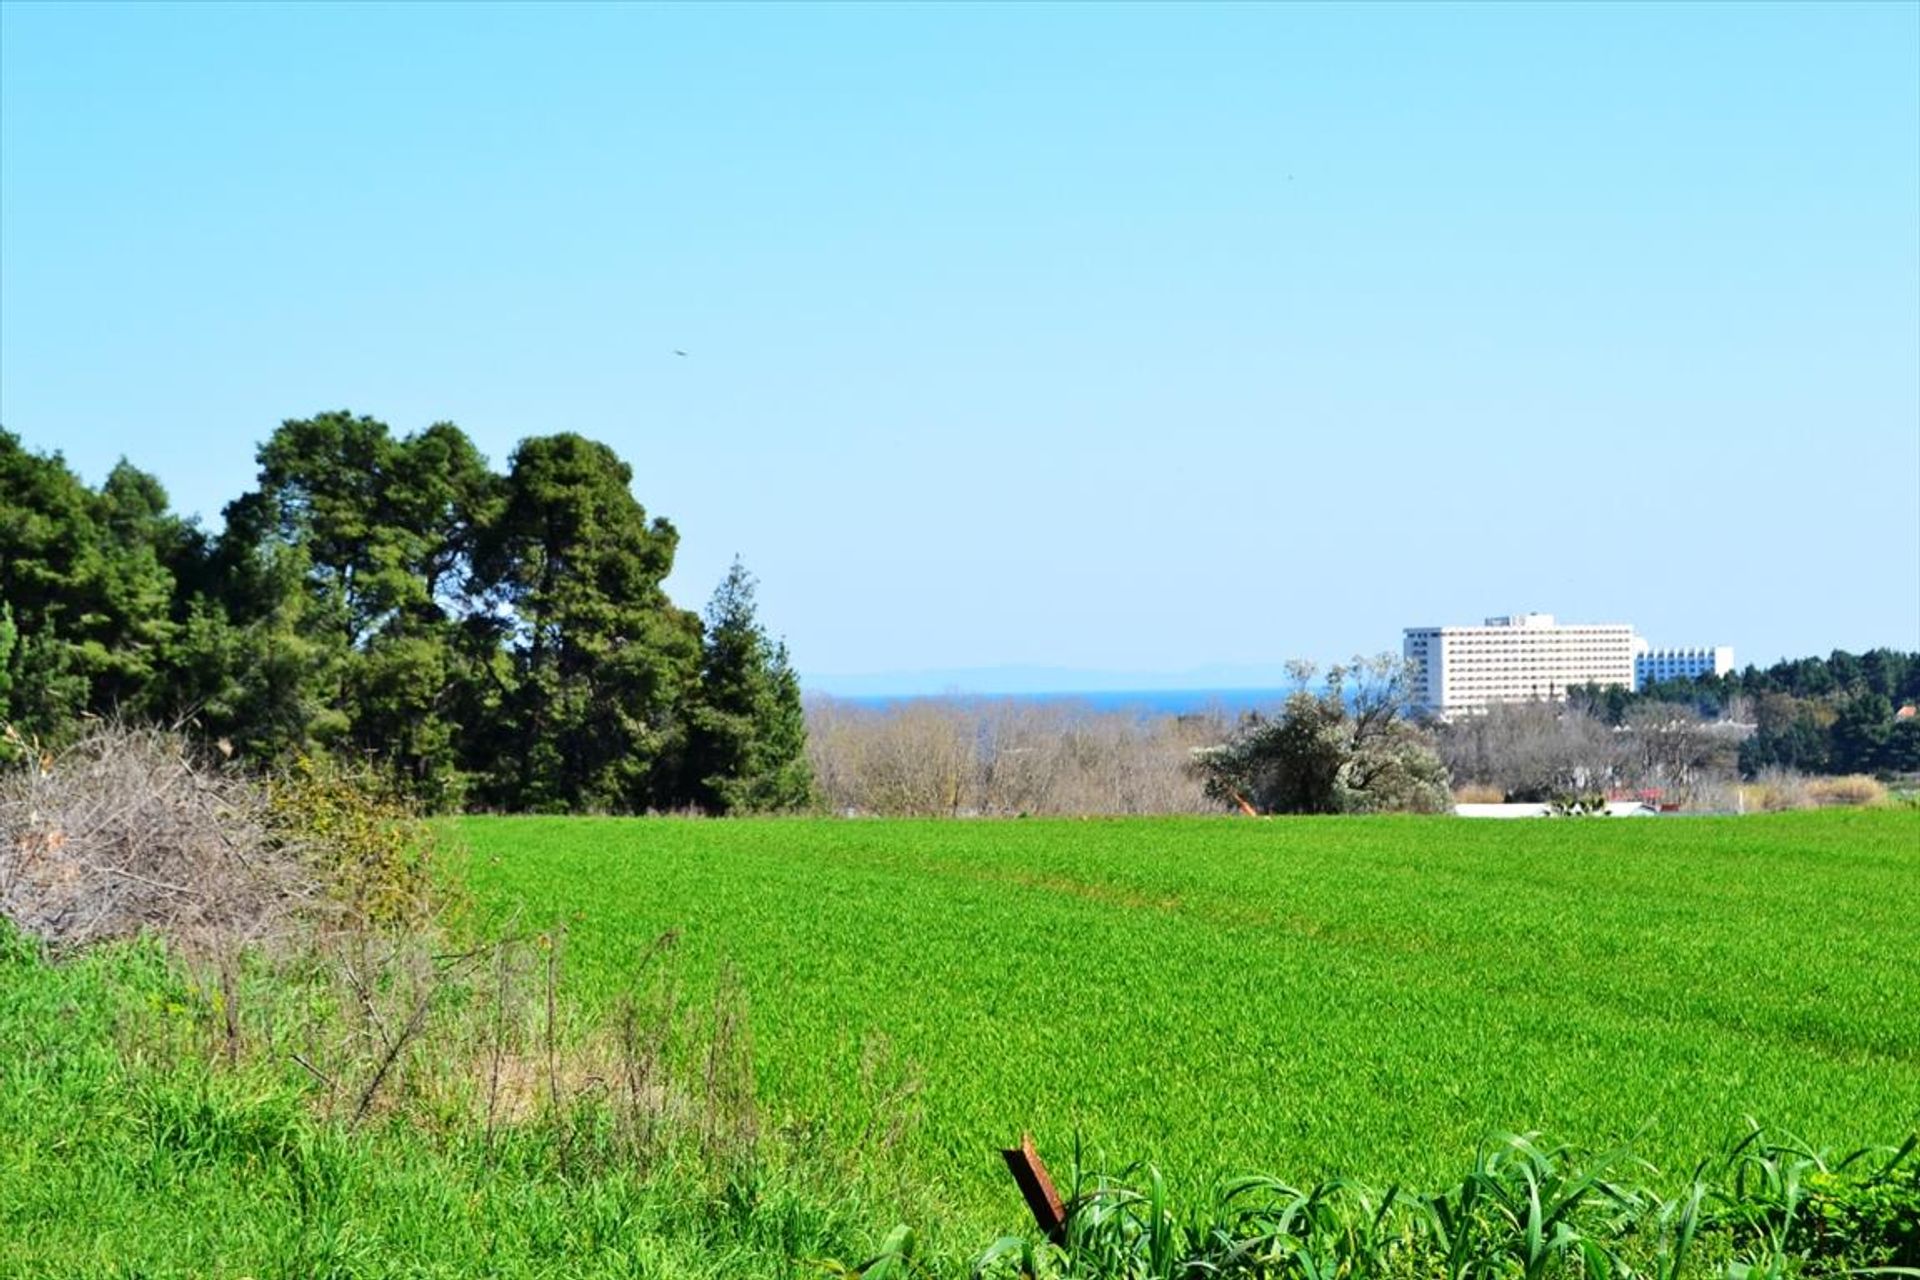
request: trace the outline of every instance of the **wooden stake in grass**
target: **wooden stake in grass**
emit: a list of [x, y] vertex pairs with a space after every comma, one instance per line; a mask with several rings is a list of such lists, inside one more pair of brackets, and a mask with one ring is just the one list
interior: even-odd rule
[[541, 945], [545, 952], [545, 1035], [547, 1055], [547, 1079], [549, 1090], [549, 1100], [553, 1115], [557, 1120], [560, 1110], [557, 1064], [556, 1008], [557, 971], [560, 943], [564, 935], [564, 925], [557, 923], [552, 930], [541, 936]]
[[1003, 1149], [1002, 1154], [1040, 1230], [1054, 1243], [1062, 1243], [1065, 1237], [1066, 1215], [1063, 1203], [1037, 1150], [1031, 1133], [1025, 1133], [1018, 1148]]

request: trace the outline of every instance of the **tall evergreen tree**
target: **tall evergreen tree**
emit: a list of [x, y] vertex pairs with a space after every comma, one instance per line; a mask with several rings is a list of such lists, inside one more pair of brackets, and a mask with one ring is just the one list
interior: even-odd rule
[[812, 798], [812, 774], [806, 754], [805, 721], [799, 683], [783, 643], [772, 643], [756, 617], [755, 581], [737, 558], [706, 610], [699, 699], [692, 713], [688, 750], [688, 772], [694, 801], [710, 813], [734, 813], [793, 809], [805, 806]]
[[499, 723], [477, 746], [491, 802], [514, 808], [630, 812], [677, 805], [685, 742], [684, 706], [698, 678], [700, 635], [698, 616], [672, 606], [661, 584], [670, 571], [678, 537], [670, 522], [649, 518], [631, 493], [631, 469], [604, 445], [570, 433], [524, 440], [513, 457], [501, 509], [481, 537], [480, 579], [506, 617], [511, 673], [502, 683]]
[[1830, 730], [1830, 767], [1837, 773], [1870, 772], [1882, 766], [1882, 759], [1894, 722], [1894, 710], [1888, 698], [1876, 693], [1865, 693], [1850, 698], [1843, 704]]
[[1920, 716], [1895, 720], [1887, 732], [1879, 757], [1880, 768], [1891, 773], [1920, 773]]
[[[265, 721], [288, 741], [337, 740], [358, 753], [384, 760], [424, 798], [444, 805], [460, 792], [455, 708], [468, 700], [458, 686], [469, 674], [460, 645], [461, 623], [473, 607], [470, 566], [476, 531], [492, 512], [500, 483], [462, 432], [444, 422], [402, 439], [377, 420], [338, 412], [284, 423], [260, 449], [259, 487], [229, 508], [229, 539], [240, 589], [233, 613], [245, 630], [237, 652], [267, 665], [242, 672], [240, 706], [272, 709]], [[304, 675], [275, 662], [288, 656], [305, 663]], [[303, 707], [312, 711], [311, 725], [296, 728]]]
[[188, 525], [170, 511], [166, 492], [157, 479], [122, 460], [111, 470], [96, 499], [97, 529], [101, 544], [99, 594], [105, 615], [91, 642], [100, 648], [91, 698], [97, 709], [164, 718], [164, 672], [171, 661], [179, 624], [175, 617], [177, 588], [174, 566], [192, 538]]
[[81, 713], [139, 712], [169, 637], [172, 578], [155, 549], [167, 502], [157, 483], [123, 463], [115, 470], [104, 493], [91, 492], [58, 454], [40, 455], [26, 450], [16, 435], [0, 432], [0, 598], [10, 607], [17, 636], [10, 659], [9, 704], [0, 712], [23, 731], [55, 738]]

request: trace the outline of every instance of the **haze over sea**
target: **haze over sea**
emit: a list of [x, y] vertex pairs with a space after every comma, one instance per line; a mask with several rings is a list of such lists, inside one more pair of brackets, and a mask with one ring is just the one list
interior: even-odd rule
[[867, 708], [887, 710], [918, 701], [958, 701], [968, 703], [1016, 702], [1025, 704], [1079, 707], [1099, 712], [1129, 712], [1143, 716], [1204, 714], [1215, 713], [1233, 717], [1247, 711], [1272, 709], [1284, 701], [1289, 691], [1282, 688], [1244, 688], [1236, 689], [1151, 689], [1097, 690], [979, 694], [958, 691], [942, 694], [853, 695], [834, 699]]
[[[1135, 709], [1156, 713], [1185, 714], [1217, 707], [1231, 712], [1279, 704], [1293, 683], [1283, 660], [1290, 650], [1279, 641], [1272, 661], [1252, 663], [1211, 663], [1170, 670], [1030, 664], [908, 669], [831, 676], [801, 669], [802, 686], [808, 697], [827, 697], [864, 706], [890, 706], [919, 699], [1077, 703], [1099, 710]], [[1399, 651], [1401, 637], [1396, 633], [1377, 640], [1366, 652]]]

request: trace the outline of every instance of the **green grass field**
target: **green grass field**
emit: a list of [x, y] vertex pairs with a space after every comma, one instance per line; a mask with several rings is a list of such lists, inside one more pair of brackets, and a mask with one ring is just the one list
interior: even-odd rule
[[923, 1118], [904, 1143], [914, 1173], [982, 1229], [1018, 1220], [995, 1150], [1029, 1128], [1059, 1158], [1079, 1139], [1113, 1161], [1153, 1160], [1182, 1182], [1234, 1170], [1420, 1182], [1459, 1169], [1489, 1133], [1535, 1129], [1589, 1148], [1625, 1142], [1660, 1167], [1681, 1170], [1755, 1118], [1834, 1147], [1899, 1140], [1920, 1121], [1920, 818], [1909, 812], [1834, 812], [1745, 818], [1491, 823], [1412, 819], [935, 822], [474, 819], [463, 824], [483, 902], [519, 905], [529, 926], [567, 917], [566, 984], [577, 1000], [610, 1000], [657, 933], [680, 930], [679, 958], [696, 984], [731, 964], [750, 999], [761, 1103], [775, 1113], [823, 1119], [846, 1142], [860, 1140], [876, 1088], [862, 1083], [861, 1056], [880, 1044], [917, 1076]]
[[[819, 1280], [823, 1259], [858, 1262], [901, 1220], [922, 1231], [922, 1277], [967, 1277], [990, 1240], [1027, 1224], [995, 1150], [1029, 1128], [1062, 1173], [1079, 1136], [1097, 1168], [1156, 1161], [1184, 1213], [1205, 1203], [1215, 1174], [1269, 1172], [1304, 1186], [1338, 1173], [1430, 1191], [1461, 1187], [1483, 1139], [1528, 1128], [1591, 1150], [1625, 1141], [1661, 1170], [1623, 1169], [1629, 1183], [1682, 1198], [1694, 1162], [1723, 1152], [1750, 1116], [1831, 1150], [1900, 1142], [1920, 1126], [1920, 813], [1885, 810], [1706, 819], [1478, 823], [1441, 819], [916, 822], [468, 819], [449, 824], [469, 843], [474, 927], [528, 932], [520, 1004], [487, 1004], [490, 968], [444, 986], [426, 1030], [364, 1125], [331, 1108], [299, 1051], [367, 1079], [368, 1059], [320, 1055], [303, 1026], [341, 1034], [334, 967], [243, 970], [232, 989], [187, 977], [157, 944], [113, 944], [51, 965], [33, 943], [0, 928], [0, 1277], [633, 1277]], [[704, 1146], [702, 1113], [653, 1146], [618, 1130], [619, 1059], [596, 1057], [640, 968], [651, 998], [672, 979], [690, 1012], [669, 1100], [701, 1097], [707, 995], [737, 990], [749, 1006], [762, 1139], [742, 1164]], [[1662, 1263], [1667, 1236], [1613, 1226], [1611, 1201], [1579, 1210], [1582, 1227], [1624, 1241], [1636, 1274], [1708, 1280], [1761, 1273], [1809, 1240], [1761, 1253], [1742, 1199], [1682, 1269]], [[495, 1007], [524, 1019], [515, 1047], [526, 1108], [496, 1128], [479, 1104]], [[1415, 1197], [1365, 1254], [1359, 1277], [1451, 1273], [1391, 1235], [1426, 1212]], [[1881, 1261], [1920, 1198], [1920, 1177], [1860, 1191]], [[1086, 1256], [1040, 1268], [1049, 1276], [1187, 1275]], [[1593, 1265], [1564, 1249], [1539, 1280], [1579, 1280]], [[1458, 1272], [1487, 1280], [1523, 1274], [1507, 1252]], [[545, 957], [558, 955], [557, 999], [545, 1000]], [[375, 1055], [410, 1003], [394, 996]], [[669, 928], [680, 940], [667, 958], [644, 956]], [[1492, 1224], [1513, 1249], [1544, 1237]], [[1334, 1274], [1277, 1263], [1268, 1276]], [[557, 952], [537, 943], [564, 919]]]

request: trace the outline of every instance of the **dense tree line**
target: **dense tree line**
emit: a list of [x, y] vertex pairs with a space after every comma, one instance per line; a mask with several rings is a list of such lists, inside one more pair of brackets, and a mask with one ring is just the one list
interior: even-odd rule
[[1900, 715], [1901, 708], [1920, 705], [1920, 654], [1881, 648], [1858, 654], [1837, 650], [1827, 658], [1811, 657], [1782, 661], [1764, 669], [1753, 666], [1718, 677], [1702, 677], [1657, 683], [1640, 690], [1590, 687], [1576, 693], [1576, 701], [1610, 724], [1623, 724], [1638, 707], [1681, 705], [1709, 718], [1730, 717], [1755, 726], [1738, 751], [1741, 772], [1750, 777], [1769, 767], [1818, 774], [1882, 773], [1893, 774], [1920, 772], [1920, 715]]
[[57, 741], [88, 715], [184, 723], [263, 764], [317, 751], [375, 761], [432, 806], [624, 812], [695, 807], [715, 813], [805, 804], [810, 793], [799, 686], [783, 645], [773, 644], [755, 617], [752, 578], [736, 563], [703, 618], [673, 604], [664, 590], [679, 535], [632, 497], [632, 469], [606, 446], [572, 433], [525, 439], [498, 474], [457, 427], [442, 423], [403, 437], [371, 418], [334, 413], [285, 423], [259, 448], [257, 486], [228, 506], [217, 534], [173, 513], [160, 483], [123, 460], [94, 491], [55, 454], [37, 454], [0, 429], [0, 716], [21, 740]]

